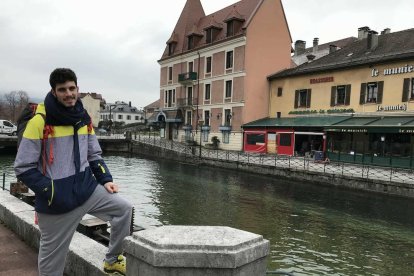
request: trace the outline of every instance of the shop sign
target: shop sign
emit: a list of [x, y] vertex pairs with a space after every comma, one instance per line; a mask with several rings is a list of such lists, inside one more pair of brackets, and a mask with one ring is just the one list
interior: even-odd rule
[[[406, 64], [405, 66], [399, 67], [390, 68], [386, 68], [383, 70], [383, 74], [384, 76], [388, 75], [392, 75], [401, 74], [410, 73], [414, 72], [414, 65], [410, 65]], [[374, 68], [374, 69], [371, 70], [371, 75], [372, 77], [376, 77], [380, 74], [379, 70]]]
[[399, 129], [398, 132], [401, 133], [414, 133], [414, 129]]
[[377, 111], [407, 111], [407, 105], [405, 104], [396, 104], [398, 105], [393, 105], [387, 106], [377, 105]]
[[316, 78], [310, 79], [310, 84], [315, 84], [319, 83], [332, 82], [334, 81], [334, 77], [332, 76], [328, 76], [330, 77], [326, 77]]
[[355, 133], [366, 133], [368, 132], [367, 129], [347, 129], [343, 128], [345, 129], [340, 129], [340, 132]]

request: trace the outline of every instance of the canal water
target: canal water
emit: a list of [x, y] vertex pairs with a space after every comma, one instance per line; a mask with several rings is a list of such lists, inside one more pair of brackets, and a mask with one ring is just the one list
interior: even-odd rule
[[[298, 275], [414, 275], [414, 200], [387, 197], [383, 196], [314, 185], [292, 181], [206, 167], [201, 167], [159, 160], [151, 160], [137, 157], [111, 156], [104, 157], [115, 179], [121, 186], [120, 193], [134, 204], [136, 211], [135, 220], [136, 224], [149, 228], [161, 225], [222, 225], [229, 226], [263, 235], [271, 243], [271, 252], [268, 262], [268, 270], [280, 269]], [[0, 170], [6, 172], [6, 183], [15, 179], [12, 170], [13, 155], [0, 155]]]

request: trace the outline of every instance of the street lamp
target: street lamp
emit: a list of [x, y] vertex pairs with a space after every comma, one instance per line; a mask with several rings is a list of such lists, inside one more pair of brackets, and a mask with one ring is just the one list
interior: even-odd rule
[[199, 148], [199, 156], [201, 159], [201, 149], [202, 151], [201, 147], [202, 149], [201, 143], [202, 145], [202, 127], [204, 122], [203, 120], [199, 120], [198, 123], [199, 123], [200, 131]]

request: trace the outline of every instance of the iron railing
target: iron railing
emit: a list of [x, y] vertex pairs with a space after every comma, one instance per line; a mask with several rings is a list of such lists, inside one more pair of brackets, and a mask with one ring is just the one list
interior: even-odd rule
[[349, 177], [384, 181], [400, 183], [414, 184], [414, 171], [410, 169], [369, 165], [365, 164], [356, 164], [337, 161], [321, 161], [308, 157], [301, 157], [272, 154], [263, 154], [224, 150], [218, 150], [210, 149], [196, 145], [189, 145], [175, 141], [162, 139], [156, 136], [151, 137], [138, 135], [134, 136], [138, 142], [148, 144], [174, 151], [194, 157], [212, 160], [219, 160], [229, 162], [236, 162], [242, 164], [251, 164], [269, 167], [287, 169], [295, 171], [303, 171], [328, 175], [337, 175]]

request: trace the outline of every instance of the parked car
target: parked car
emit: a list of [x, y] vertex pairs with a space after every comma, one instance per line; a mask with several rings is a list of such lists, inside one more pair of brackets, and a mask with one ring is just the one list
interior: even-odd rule
[[14, 125], [14, 124], [7, 120], [0, 120], [0, 134], [6, 134], [14, 136], [17, 134], [17, 126]]

